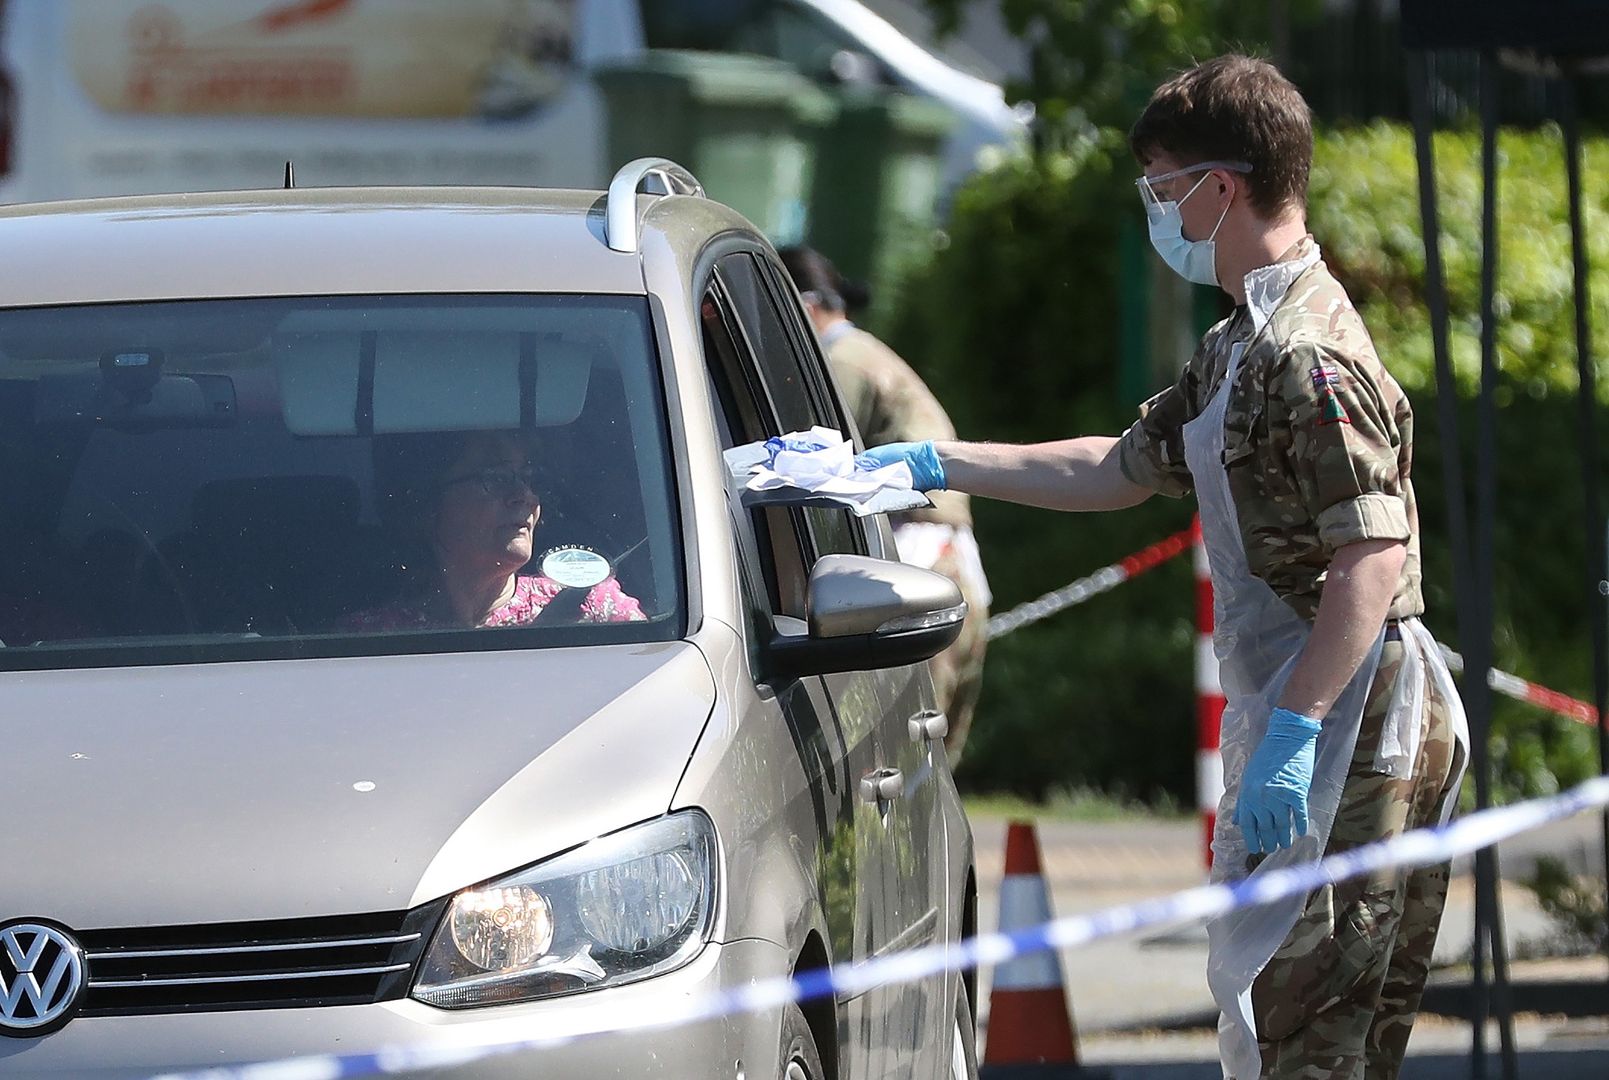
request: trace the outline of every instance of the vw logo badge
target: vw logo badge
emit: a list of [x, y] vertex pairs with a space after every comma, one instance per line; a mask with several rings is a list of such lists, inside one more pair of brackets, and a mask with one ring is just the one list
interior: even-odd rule
[[55, 1030], [68, 1020], [85, 984], [85, 964], [81, 946], [62, 930], [41, 923], [19, 922], [0, 927], [0, 1035], [15, 1037], [37, 1036]]

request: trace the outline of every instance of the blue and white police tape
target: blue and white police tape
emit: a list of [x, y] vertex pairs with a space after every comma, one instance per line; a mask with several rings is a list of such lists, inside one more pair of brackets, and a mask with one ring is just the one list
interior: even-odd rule
[[[1097, 940], [1223, 915], [1387, 868], [1412, 868], [1438, 864], [1587, 810], [1609, 806], [1609, 777], [1597, 777], [1553, 797], [1477, 812], [1445, 825], [1415, 831], [1313, 861], [1270, 869], [1232, 883], [1200, 886], [1169, 895], [1071, 916], [1026, 929], [981, 935], [956, 944], [946, 943], [894, 954], [842, 969], [806, 972], [794, 978], [780, 977], [678, 1002], [667, 1002], [659, 1016], [631, 1030], [675, 1027], [832, 995], [848, 998], [878, 986], [914, 981], [948, 971], [996, 965], [1025, 954], [1081, 946]], [[164, 1074], [154, 1080], [335, 1080], [453, 1066], [514, 1053], [541, 1050], [618, 1029], [606, 1029], [472, 1046], [442, 1047], [395, 1047], [348, 1055], [314, 1055], [249, 1065]]]

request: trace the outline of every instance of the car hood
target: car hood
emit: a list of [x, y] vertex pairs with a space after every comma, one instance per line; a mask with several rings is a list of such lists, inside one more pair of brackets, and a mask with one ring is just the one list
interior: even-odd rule
[[714, 702], [714, 678], [692, 645], [676, 644], [20, 673], [2, 675], [8, 732], [0, 771], [9, 808], [0, 916], [53, 919], [77, 929], [235, 921], [405, 909], [665, 811]]

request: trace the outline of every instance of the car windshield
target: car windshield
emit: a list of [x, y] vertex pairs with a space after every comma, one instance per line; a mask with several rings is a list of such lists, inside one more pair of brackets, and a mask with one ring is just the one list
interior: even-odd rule
[[389, 296], [216, 300], [0, 310], [0, 667], [23, 668], [673, 640], [683, 632], [681, 562], [660, 374], [644, 298], [584, 296]]

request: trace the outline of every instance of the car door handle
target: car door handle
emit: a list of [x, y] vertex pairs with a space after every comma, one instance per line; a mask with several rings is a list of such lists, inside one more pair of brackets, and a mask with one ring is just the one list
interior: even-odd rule
[[938, 740], [945, 738], [948, 732], [948, 717], [942, 712], [934, 710], [926, 710], [908, 720], [908, 728], [911, 741]]
[[891, 768], [881, 768], [864, 775], [860, 782], [859, 792], [862, 800], [871, 803], [890, 801], [901, 796], [904, 789], [903, 775], [900, 770]]

